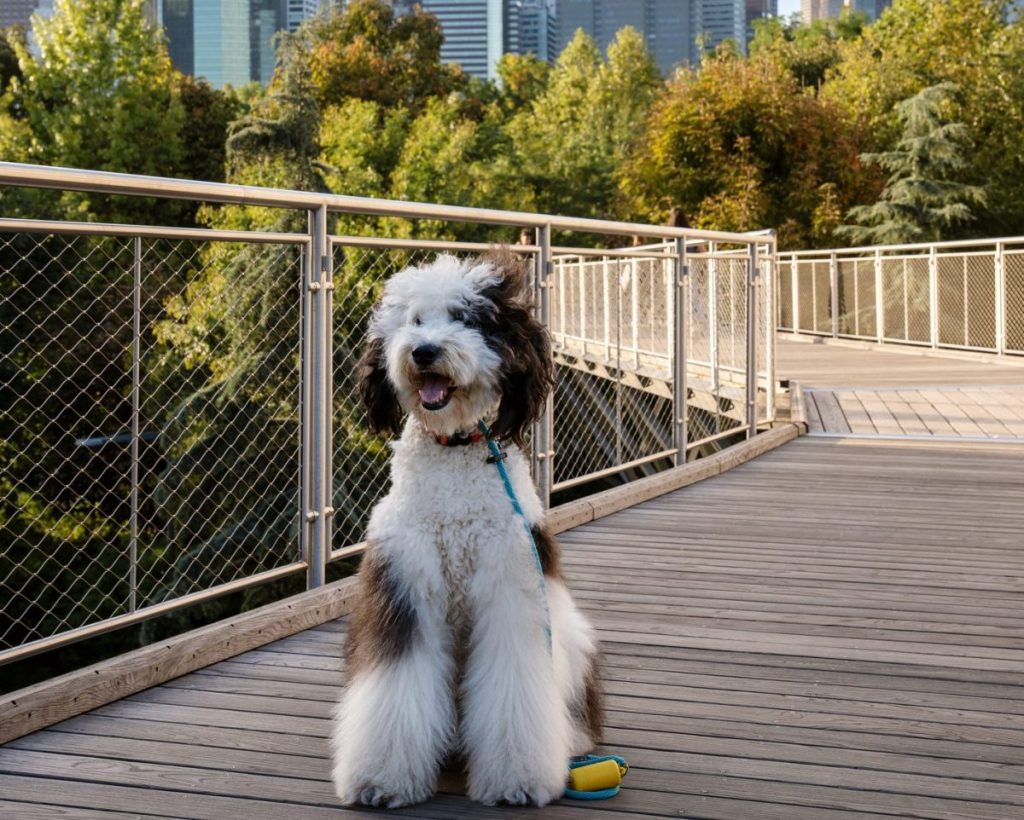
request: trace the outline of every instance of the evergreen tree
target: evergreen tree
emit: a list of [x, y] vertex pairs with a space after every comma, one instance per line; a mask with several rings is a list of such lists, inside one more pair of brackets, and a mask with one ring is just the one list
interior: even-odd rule
[[860, 159], [866, 165], [879, 167], [889, 175], [879, 201], [873, 205], [857, 206], [849, 210], [848, 217], [857, 224], [839, 226], [836, 234], [858, 244], [900, 243], [934, 241], [951, 238], [952, 231], [975, 218], [972, 206], [985, 205], [986, 199], [983, 188], [956, 181], [956, 176], [966, 168], [965, 147], [968, 136], [966, 124], [946, 122], [942, 115], [943, 107], [958, 88], [953, 84], [944, 83], [926, 88], [897, 106], [897, 115], [903, 126], [903, 136], [892, 151], [862, 154]]

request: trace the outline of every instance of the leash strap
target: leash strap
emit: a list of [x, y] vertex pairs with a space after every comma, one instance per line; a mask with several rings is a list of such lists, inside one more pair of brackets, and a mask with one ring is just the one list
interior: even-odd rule
[[[548, 606], [543, 568], [532, 530], [514, 490], [504, 462], [507, 455], [493, 439], [486, 423], [482, 419], [477, 426], [486, 440], [490, 455], [487, 462], [495, 464], [503, 483], [505, 491], [515, 512], [521, 519], [531, 548], [540, 584], [541, 598], [544, 609], [545, 621], [545, 630], [549, 655], [552, 655], [552, 637], [550, 613]], [[619, 766], [620, 778], [629, 770], [625, 758], [615, 755], [585, 755], [571, 760], [569, 764], [570, 771], [582, 767], [611, 760]], [[619, 793], [621, 787], [617, 784], [608, 788], [586, 791], [566, 788], [563, 796], [579, 800], [598, 800], [611, 798]]]
[[531, 548], [540, 584], [541, 598], [545, 615], [545, 631], [549, 656], [552, 652], [552, 637], [550, 615], [547, 598], [543, 569], [538, 550], [530, 525], [526, 518], [512, 484], [504, 463], [507, 453], [503, 452], [491, 436], [490, 430], [482, 419], [477, 426], [486, 439], [491, 456], [487, 461], [495, 464], [503, 483], [507, 495], [515, 512], [521, 519]]

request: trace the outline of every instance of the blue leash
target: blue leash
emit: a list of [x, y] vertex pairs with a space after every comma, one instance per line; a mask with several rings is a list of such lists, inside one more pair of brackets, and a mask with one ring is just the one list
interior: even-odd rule
[[512, 504], [514, 511], [521, 518], [531, 548], [540, 583], [541, 597], [545, 613], [545, 630], [549, 655], [552, 653], [552, 637], [550, 616], [547, 599], [543, 570], [538, 549], [532, 531], [513, 488], [504, 463], [507, 453], [502, 451], [496, 442], [492, 439], [490, 430], [482, 419], [477, 426], [485, 437], [491, 456], [488, 461], [495, 464], [503, 482], [506, 493]]
[[[504, 463], [507, 455], [492, 438], [488, 427], [482, 419], [478, 424], [478, 428], [485, 438], [490, 454], [488, 462], [496, 465], [508, 497], [516, 514], [520, 517], [530, 544], [540, 584], [541, 597], [545, 613], [545, 630], [549, 655], [552, 655], [552, 637], [550, 613], [548, 606], [544, 576], [538, 548], [531, 529], [513, 487]], [[618, 765], [621, 778], [628, 770], [628, 765], [624, 758], [616, 755], [585, 755], [571, 759], [569, 765], [570, 772], [576, 769], [610, 760]], [[618, 794], [621, 787], [617, 784], [608, 788], [588, 791], [566, 788], [564, 795], [572, 799], [587, 800], [597, 800], [610, 798]]]

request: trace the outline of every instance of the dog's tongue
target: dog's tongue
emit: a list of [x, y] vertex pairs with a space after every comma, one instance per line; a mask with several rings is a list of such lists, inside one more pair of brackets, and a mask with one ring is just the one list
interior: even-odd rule
[[449, 380], [443, 377], [434, 375], [429, 375], [424, 378], [423, 384], [419, 390], [419, 394], [421, 401], [427, 404], [436, 404], [444, 400], [449, 386]]

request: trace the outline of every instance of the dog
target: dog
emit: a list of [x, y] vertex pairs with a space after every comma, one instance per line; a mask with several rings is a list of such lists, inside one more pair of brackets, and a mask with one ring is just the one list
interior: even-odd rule
[[[442, 253], [431, 263], [403, 270], [387, 281], [380, 301], [374, 308], [359, 369], [359, 389], [373, 431], [402, 435], [393, 445], [390, 492], [372, 511], [359, 581], [360, 591], [346, 641], [346, 684], [334, 715], [332, 780], [342, 803], [396, 808], [431, 798], [443, 760], [465, 760], [469, 798], [485, 804], [544, 805], [564, 792], [570, 757], [588, 752], [600, 740], [602, 712], [597, 673], [598, 649], [593, 629], [574, 604], [562, 575], [558, 544], [544, 526], [544, 514], [522, 451], [527, 430], [540, 416], [555, 382], [549, 337], [528, 306], [526, 265], [511, 252], [499, 249], [470, 260]], [[506, 449], [505, 466], [524, 516], [517, 515], [478, 424], [483, 420]], [[543, 575], [538, 570], [523, 517], [534, 539]]]

